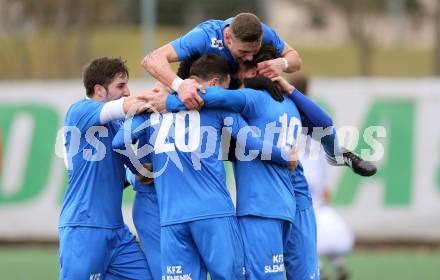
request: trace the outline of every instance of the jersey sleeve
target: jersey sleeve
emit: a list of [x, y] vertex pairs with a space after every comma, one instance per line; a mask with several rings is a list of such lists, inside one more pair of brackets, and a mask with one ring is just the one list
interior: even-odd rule
[[311, 99], [304, 95], [299, 91], [295, 89], [292, 93], [287, 95], [295, 104], [300, 112], [302, 122], [304, 127], [308, 127], [310, 132], [312, 131], [314, 127], [320, 127], [324, 128], [331, 127], [333, 123], [332, 119], [326, 111]]
[[284, 42], [278, 35], [275, 31], [268, 26], [266, 24], [262, 23], [263, 35], [263, 44], [272, 44], [276, 49], [279, 54], [281, 54], [283, 52], [284, 48]]
[[179, 61], [189, 59], [193, 55], [198, 54], [202, 54], [206, 52], [207, 44], [209, 39], [205, 31], [201, 27], [197, 27], [192, 30], [186, 34], [171, 42], [171, 44], [175, 50], [177, 54]]
[[138, 148], [137, 152], [138, 158], [142, 165], [143, 164], [152, 163], [152, 160], [151, 155], [153, 151], [154, 148], [149, 144], [150, 140], [150, 132], [149, 128], [147, 128], [144, 133], [139, 136]]
[[96, 101], [90, 99], [84, 101], [80, 103], [74, 108], [73, 107], [74, 112], [71, 112], [71, 116], [74, 118], [72, 123], [76, 125], [80, 131], [84, 131], [93, 126], [101, 125], [100, 120], [100, 116], [103, 106], [104, 108], [105, 103]]
[[[240, 113], [243, 111], [246, 106], [246, 94], [241, 90], [227, 90], [222, 88], [216, 87], [206, 88], [206, 94], [198, 93], [204, 101], [204, 108], [213, 109], [221, 109], [233, 112]], [[181, 110], [188, 110], [177, 95], [168, 95], [166, 102], [167, 112], [177, 112]]]
[[[288, 152], [275, 146], [271, 143], [267, 141], [261, 140], [260, 137], [252, 137], [249, 132], [245, 135], [240, 133], [241, 130], [248, 128], [247, 130], [251, 129], [247, 123], [240, 114], [232, 113], [225, 113], [224, 118], [232, 118], [231, 135], [233, 139], [237, 141], [237, 144], [241, 146], [251, 150], [255, 150], [259, 151], [259, 159], [266, 159], [271, 162], [281, 166], [286, 167], [289, 162], [284, 158], [288, 158], [286, 154]], [[270, 157], [263, 156], [262, 151], [266, 150], [270, 151]]]
[[123, 125], [119, 129], [114, 137], [112, 141], [112, 146], [114, 149], [118, 149], [122, 151], [129, 149], [132, 150], [125, 153], [127, 154], [121, 155], [121, 159], [123, 162], [132, 173], [137, 174], [138, 172], [132, 161], [132, 156], [136, 156], [132, 148], [132, 144], [137, 142], [142, 136], [148, 133], [148, 129], [147, 125], [149, 120], [149, 115], [145, 114], [137, 115], [125, 121]]
[[125, 121], [118, 131], [113, 139], [112, 144], [113, 148], [118, 149], [124, 148], [124, 147], [132, 144], [138, 141], [141, 135], [145, 133], [147, 129], [143, 129], [148, 125], [149, 118], [147, 114], [143, 114], [141, 115], [137, 115]]

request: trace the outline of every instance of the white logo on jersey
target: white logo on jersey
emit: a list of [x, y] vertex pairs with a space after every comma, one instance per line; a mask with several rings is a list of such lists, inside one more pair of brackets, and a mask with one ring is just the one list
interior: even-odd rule
[[167, 274], [182, 274], [182, 266], [167, 266]]
[[192, 280], [191, 274], [185, 274], [184, 275], [182, 266], [167, 266], [166, 269], [167, 273], [166, 277], [164, 276], [162, 276], [162, 280]]
[[264, 266], [264, 273], [275, 273], [284, 272], [285, 268], [284, 265], [284, 261], [283, 254], [272, 255], [274, 256], [272, 258], [273, 264]]
[[214, 48], [218, 48], [220, 50], [224, 48], [224, 45], [222, 40], [215, 38], [211, 38], [211, 47]]
[[89, 280], [100, 280], [101, 278], [100, 276], [102, 275], [99, 273], [95, 273], [97, 274], [91, 274], [89, 278]]

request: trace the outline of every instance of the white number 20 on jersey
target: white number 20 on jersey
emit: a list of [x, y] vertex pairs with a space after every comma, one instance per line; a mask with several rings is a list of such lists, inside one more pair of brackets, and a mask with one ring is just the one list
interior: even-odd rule
[[[157, 113], [152, 114], [150, 118], [152, 126], [161, 123], [154, 146], [156, 153], [170, 152], [175, 151], [175, 147], [182, 152], [193, 152], [197, 150], [200, 144], [200, 115], [198, 111], [193, 110], [191, 111], [181, 111], [175, 114], [169, 113], [161, 115]], [[174, 137], [174, 143], [168, 143], [167, 140], [168, 136]], [[170, 129], [174, 122], [174, 135], [170, 135]], [[185, 137], [187, 131], [188, 137], [188, 143], [185, 143]], [[188, 127], [186, 127], [185, 120], [188, 116]]]

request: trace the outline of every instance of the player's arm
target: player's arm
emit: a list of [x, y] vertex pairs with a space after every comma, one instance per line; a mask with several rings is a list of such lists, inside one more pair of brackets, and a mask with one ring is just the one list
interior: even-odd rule
[[281, 54], [281, 57], [270, 60], [268, 60], [258, 63], [257, 68], [258, 66], [258, 73], [269, 78], [273, 78], [279, 75], [283, 72], [292, 73], [300, 70], [302, 63], [301, 59], [297, 51], [291, 47], [286, 43], [284, 43], [284, 48]]
[[283, 72], [291, 73], [294, 72], [299, 71], [302, 65], [302, 61], [297, 51], [279, 37], [277, 33], [266, 25], [262, 23], [263, 31], [263, 43], [268, 43], [273, 45], [281, 56], [281, 57], [274, 59], [265, 61], [258, 64], [258, 70], [259, 74], [265, 76], [269, 78], [273, 78], [280, 75]]
[[284, 67], [287, 66], [284, 70], [284, 72], [291, 73], [295, 72], [300, 70], [302, 65], [302, 61], [300, 57], [298, 52], [288, 44], [284, 41], [284, 49], [282, 53], [281, 54], [281, 58], [282, 58], [286, 59], [287, 63], [286, 64], [284, 60], [283, 59]]
[[280, 76], [274, 79], [280, 86], [283, 90], [289, 93], [287, 96], [295, 103], [300, 113], [303, 127], [308, 127], [307, 134], [314, 136], [313, 133], [315, 128], [321, 128], [326, 130], [322, 131], [322, 135], [316, 135], [321, 136], [319, 140], [327, 155], [331, 158], [335, 157], [335, 155], [340, 153], [341, 149], [336, 131], [336, 130], [333, 126], [333, 121], [326, 111], [312, 100], [300, 92], [283, 78]]
[[[165, 45], [160, 48], [153, 51], [144, 57], [141, 63], [144, 68], [155, 78], [163, 84], [171, 88], [178, 93], [184, 104], [190, 109], [196, 109], [203, 105], [203, 101], [197, 93], [197, 89], [204, 91], [204, 87], [193, 79], [187, 79], [183, 80], [175, 74], [171, 67], [170, 63], [176, 62], [191, 56], [193, 51], [192, 44], [204, 44], [200, 39], [196, 41], [196, 38], [200, 38], [201, 35], [199, 31], [193, 31], [173, 42]], [[180, 51], [178, 55], [176, 48]]]
[[164, 110], [160, 105], [159, 99], [164, 101], [169, 92], [157, 86], [150, 89], [141, 92], [135, 95], [120, 98], [120, 99], [107, 102], [102, 106], [99, 116], [99, 124], [105, 124], [113, 120], [124, 119], [127, 115], [133, 115], [145, 112], [146, 111], [152, 111], [154, 107], [154, 109], [160, 111]]
[[125, 121], [116, 134], [112, 141], [112, 146], [117, 152], [122, 153], [121, 158], [123, 162], [130, 170], [134, 174], [139, 174], [144, 167], [139, 160], [139, 150], [137, 155], [136, 153], [135, 155], [132, 145], [144, 137], [149, 138], [148, 133], [149, 119], [149, 115], [145, 114], [141, 115], [137, 115]]
[[137, 142], [141, 136], [141, 135], [145, 133], [145, 128], [149, 126], [149, 117], [146, 113], [141, 115], [137, 115], [131, 118], [127, 119], [124, 123], [120, 128], [114, 137], [112, 143], [112, 147], [115, 149], [121, 149]]
[[280, 76], [271, 79], [278, 84], [283, 90], [288, 93], [287, 96], [295, 103], [308, 128], [311, 133], [314, 127], [318, 127], [325, 128], [333, 126], [333, 121], [329, 114], [320, 106], [315, 102], [303, 94], [299, 91], [282, 77]]
[[[204, 108], [213, 109], [222, 109], [233, 112], [240, 113], [243, 111], [246, 105], [246, 94], [241, 90], [228, 90], [216, 87], [206, 88], [206, 93], [204, 94], [198, 93], [204, 102]], [[177, 112], [183, 110], [187, 110], [185, 106], [181, 100], [175, 95], [168, 95], [166, 102], [166, 108], [168, 112]]]
[[[292, 170], [296, 168], [298, 159], [297, 152], [297, 148], [292, 148], [288, 150], [282, 149], [275, 146], [270, 142], [262, 140], [258, 137], [249, 137], [249, 133], [243, 134], [239, 132], [245, 129], [244, 131], [251, 131], [249, 126], [245, 120], [238, 114], [234, 114], [231, 135], [233, 139], [237, 141], [238, 146], [245, 147], [250, 150], [255, 150], [259, 152], [259, 158], [262, 160], [267, 160], [273, 163]], [[269, 155], [265, 154], [264, 151], [268, 151], [271, 153]], [[237, 161], [241, 159], [237, 157]]]
[[[228, 90], [217, 87], [207, 88], [205, 94], [200, 94], [204, 101], [204, 108], [213, 109], [220, 109], [236, 113], [239, 113], [247, 119], [258, 116], [262, 113], [261, 109], [266, 102], [264, 95], [265, 93], [252, 89], [246, 88], [234, 90]], [[177, 112], [181, 110], [186, 110], [184, 105], [176, 95], [168, 95], [166, 102], [166, 107], [168, 112]]]

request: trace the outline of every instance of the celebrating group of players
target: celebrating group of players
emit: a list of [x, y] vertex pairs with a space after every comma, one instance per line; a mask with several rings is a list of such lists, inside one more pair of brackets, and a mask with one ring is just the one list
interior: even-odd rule
[[[377, 171], [373, 165], [339, 146], [330, 116], [316, 104], [290, 85], [280, 74], [299, 70], [301, 63], [298, 53], [278, 37], [276, 33], [251, 13], [243, 13], [226, 20], [211, 20], [201, 23], [185, 35], [147, 55], [141, 63], [158, 82], [153, 88], [131, 97], [128, 87], [128, 70], [121, 59], [97, 58], [86, 67], [83, 78], [87, 97], [70, 106], [65, 118], [64, 133], [69, 184], [64, 198], [59, 225], [61, 279], [206, 279], [208, 273], [212, 279], [285, 279], [319, 279], [316, 245], [316, 223], [310, 192], [297, 155], [298, 138], [303, 130], [314, 137], [319, 129], [319, 139], [331, 164], [349, 166], [359, 175], [370, 176]], [[125, 181], [137, 190], [132, 214], [139, 240], [140, 246], [123, 222], [121, 206]], [[235, 207], [227, 188], [223, 160], [233, 161], [237, 193]], [[181, 61], [177, 75], [173, 71], [170, 62]]]

